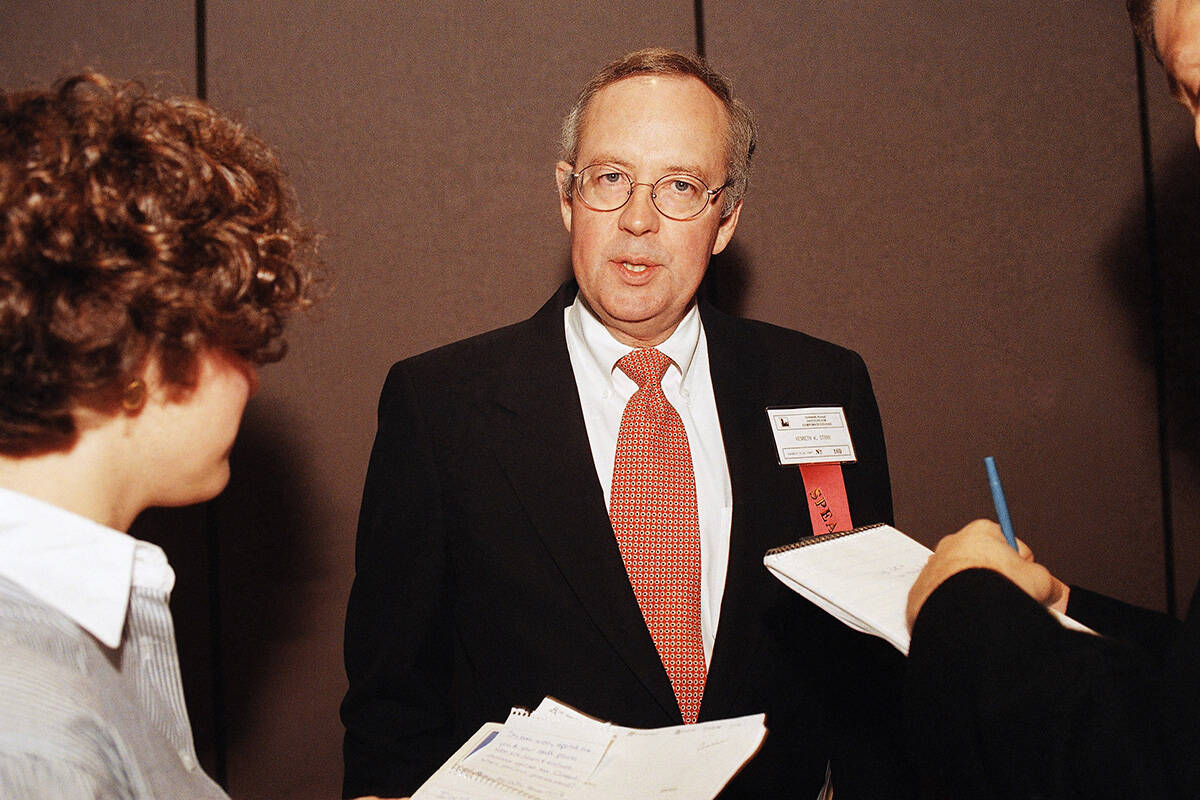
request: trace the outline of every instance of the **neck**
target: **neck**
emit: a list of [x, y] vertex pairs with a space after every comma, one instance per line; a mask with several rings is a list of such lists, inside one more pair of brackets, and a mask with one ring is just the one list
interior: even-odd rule
[[0, 455], [0, 486], [28, 495], [120, 531], [126, 531], [145, 505], [137, 500], [120, 454], [121, 441], [106, 427], [84, 431], [69, 449], [19, 457]]
[[613, 338], [625, 345], [636, 348], [646, 348], [655, 347], [664, 342], [676, 331], [692, 305], [686, 308], [683, 315], [668, 327], [664, 329], [661, 322], [654, 321], [638, 324], [607, 319], [595, 313], [585, 299], [583, 301], [590, 311], [601, 323]]
[[655, 347], [668, 339], [675, 329], [658, 333], [644, 337], [640, 337], [635, 333], [606, 326], [606, 328], [615, 339], [625, 345], [636, 348], [648, 348]]

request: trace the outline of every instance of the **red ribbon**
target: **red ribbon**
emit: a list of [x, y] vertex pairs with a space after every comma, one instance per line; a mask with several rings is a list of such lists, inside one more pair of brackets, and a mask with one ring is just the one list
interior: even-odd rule
[[799, 465], [805, 487], [814, 536], [853, 529], [841, 463], [830, 464], [809, 464]]

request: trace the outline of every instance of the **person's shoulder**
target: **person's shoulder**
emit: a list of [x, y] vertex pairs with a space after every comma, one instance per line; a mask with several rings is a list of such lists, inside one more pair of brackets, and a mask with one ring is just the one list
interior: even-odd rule
[[491, 358], [509, 353], [530, 334], [531, 320], [524, 320], [449, 343], [399, 361], [392, 367], [410, 370], [421, 370], [441, 367], [447, 365], [463, 368]]
[[[86, 749], [103, 725], [103, 699], [96, 675], [108, 664], [100, 645], [88, 634], [51, 608], [31, 598], [12, 591], [12, 583], [0, 588], [0, 645], [5, 653], [0, 665], [0, 727], [10, 739], [34, 749], [67, 752]], [[7, 753], [15, 744], [11, 740], [3, 749]]]
[[700, 311], [709, 343], [734, 346], [743, 351], [767, 355], [778, 354], [793, 358], [818, 359], [832, 364], [843, 363], [862, 364], [862, 358], [857, 352], [847, 347], [798, 330], [755, 319], [731, 315], [708, 304], [703, 304]]
[[540, 349], [560, 343], [565, 355], [565, 335], [563, 331], [562, 312], [571, 294], [565, 285], [531, 317], [439, 346], [400, 360], [393, 364], [389, 373], [389, 382], [397, 375], [404, 374], [419, 380], [435, 380], [448, 376], [477, 374], [497, 365], [508, 364], [527, 358], [532, 349]]
[[35, 597], [13, 581], [0, 577], [0, 644], [5, 652], [4, 664], [0, 664], [0, 675], [11, 675], [20, 668], [36, 676], [42, 665], [51, 665], [56, 669], [86, 676], [88, 662], [99, 644], [68, 617]]
[[5, 647], [5, 656], [0, 667], [0, 792], [6, 796], [38, 798], [127, 797], [147, 797], [142, 781], [130, 764], [129, 750], [121, 734], [111, 720], [103, 690], [94, 685], [88, 674], [72, 664], [62, 664], [38, 649]]

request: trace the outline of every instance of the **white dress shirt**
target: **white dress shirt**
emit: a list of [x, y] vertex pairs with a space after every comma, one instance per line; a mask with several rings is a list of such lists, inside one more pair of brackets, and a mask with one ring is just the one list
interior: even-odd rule
[[226, 794], [199, 768], [183, 694], [173, 623], [168, 603], [175, 576], [161, 548], [24, 494], [0, 488], [0, 688], [0, 796], [65, 799], [107, 797], [147, 800], [164, 797], [227, 799]]
[[[662, 380], [664, 394], [680, 415], [686, 431], [695, 474], [701, 557], [701, 630], [706, 663], [711, 663], [728, 563], [732, 505], [732, 491], [710, 372], [706, 339], [697, 306], [693, 305], [670, 337], [655, 347], [673, 360]], [[579, 297], [564, 312], [566, 343], [579, 394], [597, 476], [604, 491], [606, 506], [611, 504], [611, 484], [620, 422], [627, 402], [638, 386], [615, 365], [634, 349], [616, 340]]]
[[161, 548], [68, 511], [20, 493], [0, 488], [0, 577], [8, 578], [50, 607], [62, 613], [113, 650], [120, 645], [133, 585], [168, 596], [176, 578]]

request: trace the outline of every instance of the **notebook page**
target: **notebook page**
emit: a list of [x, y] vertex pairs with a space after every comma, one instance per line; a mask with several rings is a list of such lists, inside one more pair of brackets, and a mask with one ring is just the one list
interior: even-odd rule
[[906, 601], [909, 590], [931, 554], [929, 549], [891, 526], [881, 525], [844, 533], [806, 539], [794, 546], [772, 550], [763, 560], [769, 570], [792, 588], [855, 629], [882, 637], [906, 655], [910, 638], [905, 618]]

